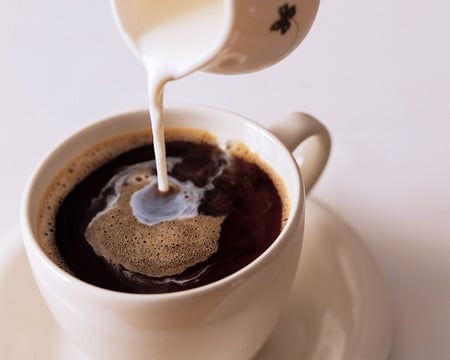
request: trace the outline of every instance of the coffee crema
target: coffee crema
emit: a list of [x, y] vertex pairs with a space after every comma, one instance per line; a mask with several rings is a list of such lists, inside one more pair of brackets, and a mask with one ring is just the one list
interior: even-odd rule
[[183, 290], [211, 283], [235, 272], [251, 262], [267, 249], [277, 237], [285, 223], [289, 207], [283, 183], [268, 165], [241, 143], [230, 141], [221, 149], [216, 138], [207, 132], [197, 130], [172, 128], [166, 130], [166, 149], [171, 190], [165, 194], [160, 194], [157, 189], [156, 172], [150, 135], [144, 132], [119, 136], [94, 146], [68, 165], [49, 188], [42, 202], [38, 225], [38, 230], [42, 247], [55, 263], [78, 278], [91, 284], [112, 290], [136, 293], [159, 293]]

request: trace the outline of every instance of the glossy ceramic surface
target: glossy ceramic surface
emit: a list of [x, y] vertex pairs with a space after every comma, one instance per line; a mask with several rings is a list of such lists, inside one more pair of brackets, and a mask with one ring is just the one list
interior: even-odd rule
[[[322, 204], [308, 199], [306, 209], [306, 226], [302, 256], [291, 296], [279, 322], [272, 335], [254, 360], [290, 359], [319, 360], [374, 360], [387, 359], [393, 331], [390, 302], [376, 264], [363, 242], [348, 225]], [[20, 360], [25, 359], [71, 360], [82, 359], [82, 355], [62, 334], [47, 309], [38, 291], [31, 274], [18, 233], [7, 235], [2, 239], [5, 251], [0, 253], [0, 346], [3, 358]]]

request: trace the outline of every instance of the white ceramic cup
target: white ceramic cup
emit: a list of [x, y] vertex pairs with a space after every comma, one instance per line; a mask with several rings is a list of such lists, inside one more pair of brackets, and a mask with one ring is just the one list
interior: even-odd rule
[[[298, 113], [287, 116], [274, 126], [273, 130], [280, 138], [256, 123], [236, 114], [205, 108], [181, 108], [165, 110], [165, 126], [183, 126], [202, 129], [226, 138], [242, 140], [252, 150], [258, 153], [284, 180], [291, 204], [289, 218], [281, 233], [269, 248], [253, 262], [233, 274], [213, 283], [188, 290], [163, 294], [133, 294], [111, 291], [88, 284], [64, 271], [49, 259], [40, 246], [36, 229], [37, 215], [41, 200], [49, 184], [70, 161], [98, 142], [125, 133], [150, 128], [148, 113], [144, 111], [120, 115], [95, 123], [72, 136], [52, 151], [37, 168], [26, 190], [22, 204], [21, 228], [26, 250], [33, 273], [41, 293], [55, 319], [69, 338], [93, 359], [249, 359], [256, 353], [270, 334], [289, 294], [299, 259], [303, 235], [305, 204], [305, 186], [308, 190], [319, 176], [327, 160], [330, 149], [330, 139], [327, 131], [318, 121], [307, 115]], [[302, 159], [300, 167], [306, 180], [302, 180], [298, 165], [291, 152], [300, 144], [298, 149]]]

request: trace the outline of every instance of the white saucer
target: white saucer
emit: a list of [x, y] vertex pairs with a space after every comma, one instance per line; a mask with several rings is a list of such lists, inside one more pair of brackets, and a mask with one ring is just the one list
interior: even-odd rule
[[[306, 227], [302, 257], [293, 291], [286, 308], [274, 332], [254, 360], [360, 360], [378, 360], [387, 358], [392, 338], [392, 321], [390, 303], [377, 267], [367, 249], [355, 233], [323, 205], [313, 200], [308, 200], [306, 211]], [[1, 240], [0, 266], [0, 358], [9, 360], [36, 359], [82, 359], [81, 354], [66, 341], [47, 309], [34, 283], [18, 233]]]

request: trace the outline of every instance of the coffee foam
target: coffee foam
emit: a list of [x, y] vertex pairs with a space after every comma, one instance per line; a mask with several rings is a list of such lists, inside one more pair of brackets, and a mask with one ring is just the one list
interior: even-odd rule
[[77, 157], [68, 163], [68, 165], [56, 176], [54, 181], [49, 186], [41, 201], [37, 222], [37, 232], [40, 244], [43, 250], [52, 261], [67, 272], [72, 273], [70, 269], [65, 263], [61, 256], [56, 244], [55, 237], [55, 221], [57, 212], [64, 199], [76, 185], [84, 179], [92, 172], [101, 166], [110, 161], [119, 154], [130, 149], [142, 146], [151, 142], [151, 133], [148, 131], [142, 131], [122, 135], [108, 139], [88, 148]]
[[[155, 274], [167, 273], [168, 269], [161, 261], [167, 263], [176, 258], [177, 266], [172, 262], [171, 271], [179, 271], [183, 268], [215, 252], [217, 244], [216, 234], [220, 229], [224, 217], [215, 217], [203, 215], [199, 215], [192, 218], [174, 221], [169, 221], [157, 225], [154, 231], [159, 238], [160, 245], [148, 245], [142, 237], [134, 231], [123, 232], [122, 238], [115, 236], [118, 247], [112, 246], [116, 251], [130, 251], [129, 259], [135, 264], [140, 271], [145, 268]], [[41, 203], [38, 219], [37, 229], [42, 248], [53, 261], [66, 271], [71, 272], [63, 260], [55, 243], [54, 228], [55, 219], [58, 208], [64, 199], [77, 183], [81, 181], [93, 171], [125, 151], [142, 146], [151, 142], [151, 134], [145, 131], [122, 135], [100, 143], [90, 148], [73, 161], [60, 173], [49, 187]], [[243, 143], [234, 141], [226, 141], [226, 150], [231, 154], [255, 163], [270, 176], [281, 197], [283, 206], [283, 213], [282, 226], [286, 223], [289, 210], [289, 200], [282, 179], [263, 161]], [[216, 145], [218, 141], [215, 136], [207, 132], [194, 129], [178, 128], [167, 128], [166, 133], [166, 141], [191, 141], [199, 143], [203, 142]], [[138, 256], [131, 256], [141, 251], [160, 254], [156, 256], [144, 266]], [[145, 225], [140, 223], [134, 216], [129, 218], [129, 226], [134, 229]], [[211, 237], [200, 238], [196, 237], [196, 233], [210, 234]], [[192, 237], [184, 238], [187, 228], [191, 229]], [[118, 245], [132, 239], [133, 245], [128, 246]], [[180, 258], [177, 248], [185, 252], [184, 256]], [[96, 232], [101, 229], [92, 227], [91, 231]], [[156, 271], [157, 266], [164, 271]], [[111, 221], [111, 227], [116, 225]], [[120, 257], [118, 253], [114, 256]], [[144, 181], [141, 186], [145, 185]]]
[[[225, 216], [216, 217], [201, 215], [181, 220], [174, 220], [162, 222], [152, 226], [148, 226], [139, 222], [129, 211], [122, 215], [120, 207], [116, 207], [107, 213], [100, 216], [87, 227], [86, 237], [96, 253], [106, 259], [110, 264], [119, 268], [153, 277], [169, 276], [181, 273], [186, 269], [208, 258], [217, 251], [221, 225]], [[119, 215], [121, 220], [117, 221]]]
[[[117, 268], [153, 277], [169, 276], [179, 274], [189, 267], [205, 260], [217, 251], [221, 228], [225, 216], [218, 217], [199, 215], [197, 211], [206, 188], [199, 188], [189, 181], [181, 182], [169, 176], [170, 184], [176, 188], [166, 194], [159, 193], [155, 173], [155, 161], [149, 161], [124, 168], [108, 182], [101, 192], [99, 199], [106, 198], [106, 207], [93, 218], [86, 230], [85, 237], [96, 253]], [[169, 172], [181, 159], [168, 157], [167, 160]]]

